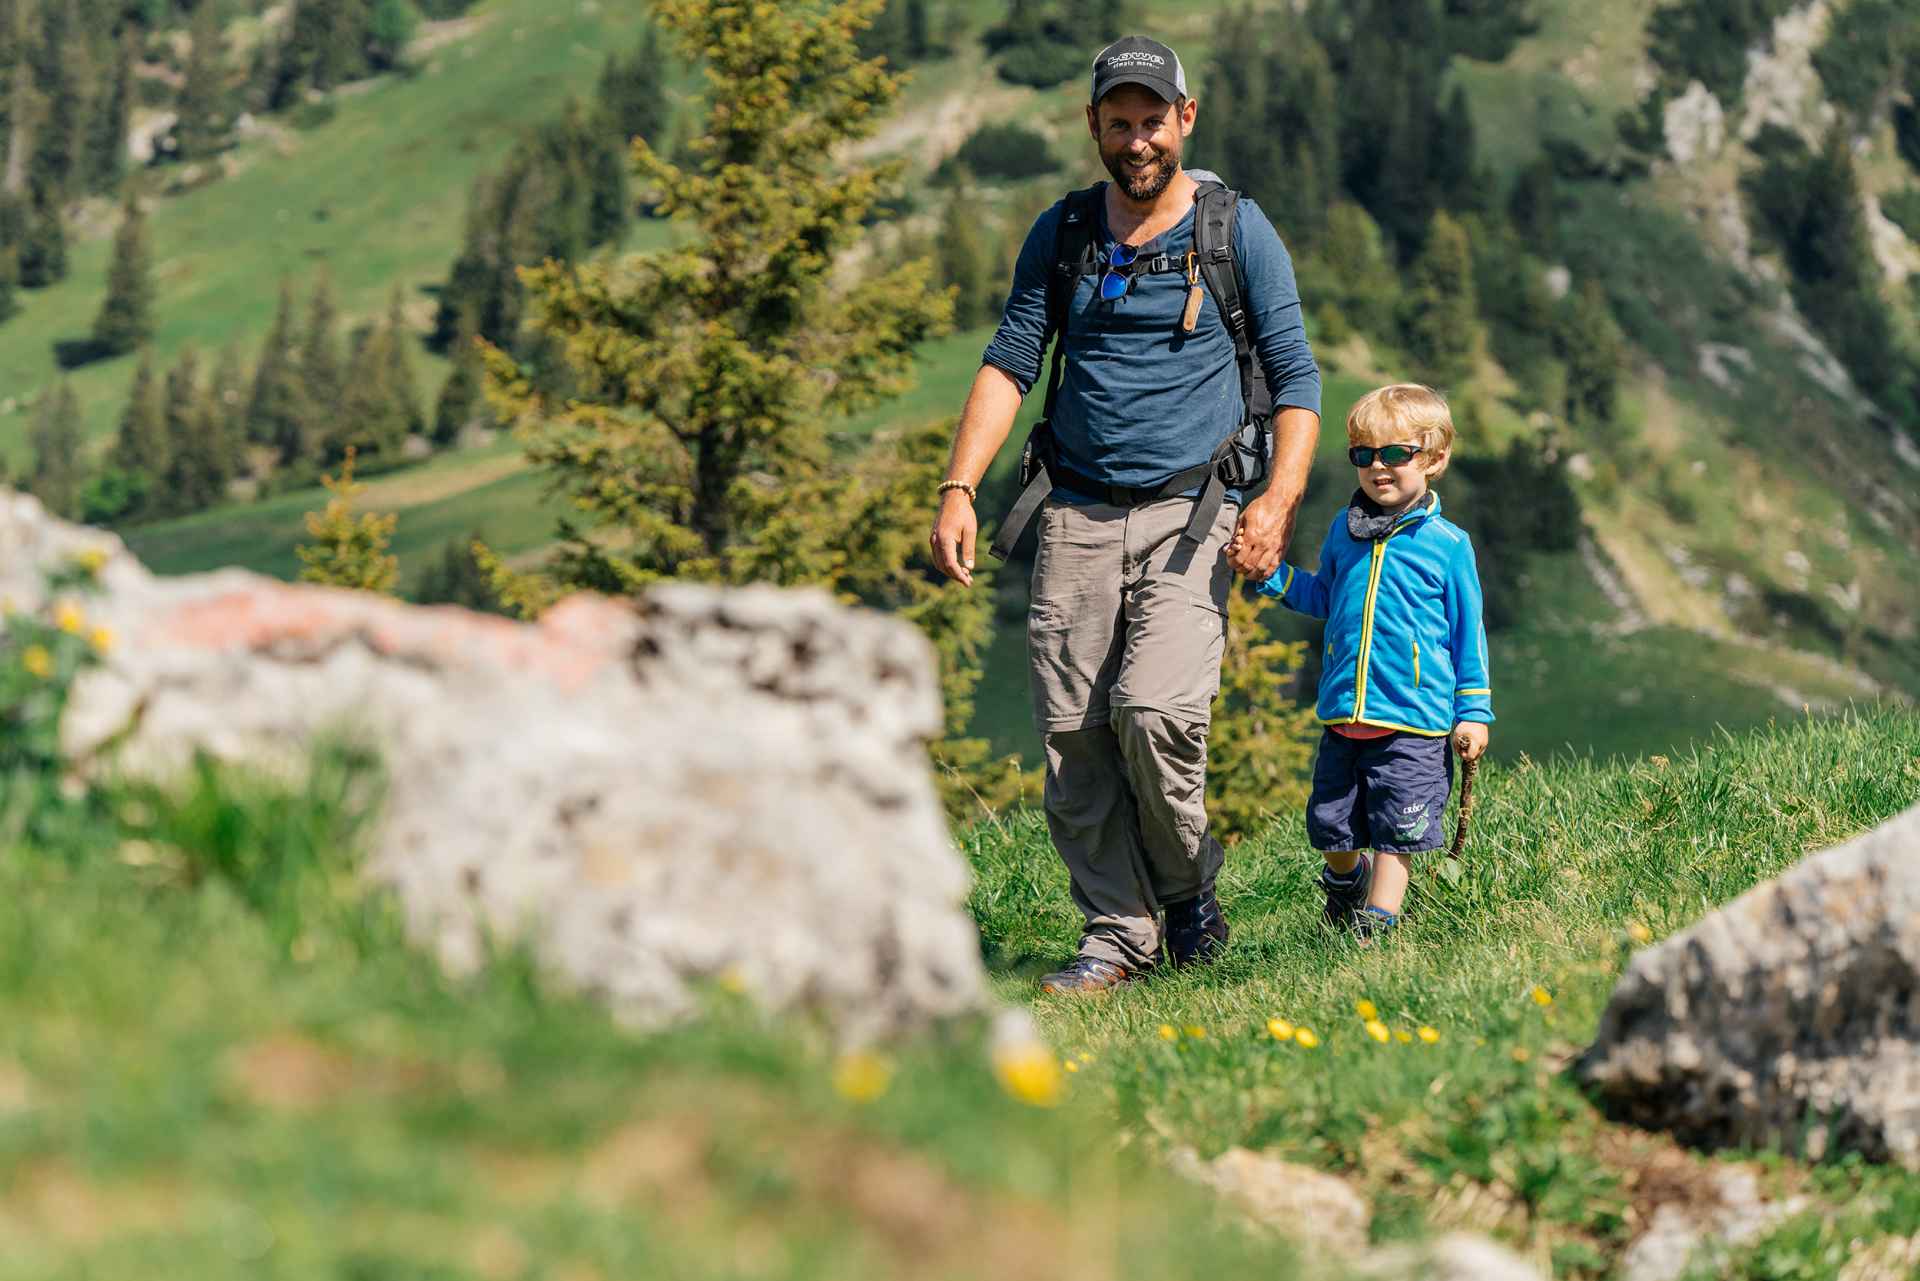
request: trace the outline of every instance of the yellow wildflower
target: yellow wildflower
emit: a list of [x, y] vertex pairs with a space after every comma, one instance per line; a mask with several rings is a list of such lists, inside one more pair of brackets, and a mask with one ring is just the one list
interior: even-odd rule
[[1158, 1034], [1161, 1039], [1168, 1041], [1174, 1041], [1179, 1035], [1178, 1031], [1171, 1025], [1163, 1023], [1158, 1027]]
[[885, 1093], [890, 1085], [893, 1074], [893, 1066], [884, 1059], [870, 1052], [856, 1051], [842, 1056], [836, 1064], [833, 1073], [833, 1085], [837, 1093], [851, 1101], [863, 1103], [873, 1101]]
[[1378, 1009], [1372, 1001], [1365, 999], [1361, 999], [1355, 1003], [1355, 1012], [1364, 1023], [1378, 1020]]
[[1070, 1059], [1062, 1061], [1062, 1066], [1067, 1073], [1076, 1073], [1080, 1070], [1080, 1066], [1078, 1062]]
[[1545, 1007], [1553, 1004], [1553, 998], [1550, 992], [1542, 986], [1535, 985], [1531, 990], [1530, 997], [1537, 1006]]
[[716, 981], [721, 990], [733, 996], [745, 995], [747, 988], [745, 977], [739, 968], [730, 966], [719, 974]]
[[1295, 1040], [1301, 1047], [1309, 1049], [1315, 1048], [1320, 1044], [1319, 1039], [1312, 1029], [1303, 1026], [1296, 1029], [1294, 1035]]
[[95, 626], [88, 634], [89, 643], [96, 653], [104, 656], [111, 652], [114, 645], [115, 639], [113, 632], [105, 626]]
[[1390, 1033], [1385, 1024], [1376, 1019], [1367, 1021], [1364, 1025], [1367, 1035], [1379, 1043], [1386, 1043], [1390, 1038]]
[[1625, 929], [1626, 934], [1634, 943], [1644, 945], [1652, 940], [1652, 932], [1645, 924], [1636, 921], [1628, 923]]
[[1531, 1052], [1525, 1047], [1516, 1046], [1510, 1052], [1513, 1060], [1517, 1063], [1527, 1063], [1531, 1058]]
[[1395, 1029], [1394, 1036], [1397, 1042], [1401, 1044], [1410, 1044], [1413, 1039], [1413, 1034], [1403, 1029]]
[[1095, 1062], [1095, 1056], [1090, 1052], [1082, 1051], [1078, 1057], [1080, 1063], [1084, 1065], [1089, 1065]]
[[1441, 1038], [1441, 1034], [1437, 1029], [1430, 1026], [1422, 1026], [1417, 1031], [1418, 1038], [1427, 1045], [1436, 1044]]
[[40, 679], [47, 679], [53, 674], [53, 661], [50, 652], [43, 646], [36, 644], [25, 647], [21, 657], [22, 667], [30, 674]]
[[1187, 1025], [1184, 1029], [1185, 1036], [1195, 1039], [1206, 1039], [1207, 1033], [1204, 1027], [1197, 1025]]
[[107, 563], [107, 555], [104, 550], [97, 548], [88, 548], [75, 555], [75, 563], [90, 576], [97, 576]]
[[1063, 1086], [1059, 1061], [1043, 1046], [1038, 1044], [1020, 1044], [996, 1050], [993, 1059], [995, 1073], [1002, 1087], [1008, 1094], [1022, 1102], [1038, 1107], [1053, 1107], [1059, 1102]]
[[59, 629], [70, 634], [79, 634], [85, 627], [84, 615], [78, 607], [70, 602], [63, 602], [55, 609], [54, 622]]
[[1285, 1019], [1276, 1017], [1269, 1020], [1266, 1025], [1269, 1033], [1275, 1040], [1283, 1042], [1293, 1038], [1295, 1034], [1295, 1025]]

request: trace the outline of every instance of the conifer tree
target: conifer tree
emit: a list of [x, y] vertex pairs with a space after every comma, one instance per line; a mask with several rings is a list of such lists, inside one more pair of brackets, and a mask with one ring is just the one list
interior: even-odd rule
[[1616, 412], [1617, 390], [1626, 353], [1625, 340], [1599, 282], [1590, 279], [1562, 300], [1557, 344], [1567, 369], [1566, 416], [1576, 424], [1604, 424], [1612, 421]]
[[19, 266], [19, 252], [16, 246], [0, 241], [0, 324], [11, 318], [21, 309], [17, 295], [20, 275]]
[[309, 413], [297, 359], [293, 317], [294, 303], [291, 282], [283, 280], [276, 317], [257, 360], [247, 413], [249, 440], [274, 446], [282, 464], [313, 458], [313, 440], [308, 429]]
[[248, 404], [247, 376], [241, 351], [236, 343], [230, 342], [221, 351], [215, 364], [208, 390], [207, 402], [215, 436], [225, 448], [227, 455], [224, 471], [229, 478], [243, 476], [249, 471], [247, 410]]
[[150, 350], [143, 350], [109, 456], [111, 466], [131, 476], [144, 479], [147, 493], [152, 494], [166, 474], [170, 459], [166, 417]]
[[414, 336], [407, 325], [400, 291], [397, 285], [391, 293], [386, 323], [389, 336], [387, 351], [389, 366], [386, 376], [404, 423], [406, 434], [419, 434], [425, 431], [426, 425], [413, 358]]
[[31, 465], [27, 489], [43, 502], [49, 512], [68, 519], [77, 518], [83, 481], [82, 430], [79, 403], [70, 383], [63, 379], [57, 388], [47, 387], [38, 399], [29, 438]]
[[134, 69], [135, 47], [133, 32], [129, 29], [115, 44], [115, 58], [111, 78], [90, 124], [87, 148], [87, 185], [93, 191], [112, 191], [125, 176], [127, 168], [128, 140], [135, 101]]
[[323, 477], [323, 483], [331, 496], [322, 511], [308, 513], [304, 519], [311, 542], [295, 548], [304, 566], [299, 579], [306, 582], [384, 593], [390, 592], [398, 579], [398, 559], [387, 551], [397, 522], [397, 514], [358, 513], [355, 507], [366, 486], [353, 480], [355, 457], [350, 450], [343, 460], [337, 477]]
[[1426, 237], [1426, 245], [1413, 268], [1411, 286], [1404, 304], [1402, 327], [1406, 348], [1422, 379], [1444, 389], [1457, 388], [1471, 373], [1479, 332], [1471, 252], [1466, 232], [1458, 222], [1443, 212], [1435, 215]]
[[659, 144], [669, 119], [664, 58], [657, 28], [648, 23], [636, 47], [627, 54], [611, 53], [604, 65], [594, 98], [620, 139], [644, 138]]
[[65, 225], [58, 203], [50, 203], [37, 195], [28, 195], [18, 253], [18, 269], [21, 284], [28, 288], [44, 288], [64, 279], [69, 271]]
[[449, 540], [442, 548], [439, 556], [422, 574], [413, 595], [415, 602], [422, 605], [447, 604], [487, 613], [505, 613], [506, 609], [493, 587], [491, 579], [475, 554], [474, 548], [483, 541], [483, 535], [476, 531], [461, 539]]
[[225, 147], [228, 132], [226, 63], [227, 46], [217, 4], [202, 3], [195, 9], [191, 29], [191, 44], [184, 74], [184, 81], [179, 100], [175, 138], [179, 159], [190, 163], [210, 159]]
[[338, 310], [333, 298], [329, 275], [323, 272], [316, 278], [310, 300], [300, 364], [303, 403], [307, 412], [309, 437], [328, 435], [332, 428], [331, 418], [338, 413], [345, 388], [345, 373], [338, 328]]
[[218, 504], [224, 496], [234, 454], [225, 436], [223, 420], [210, 396], [199, 390], [197, 357], [190, 347], [168, 378], [166, 417], [171, 457], [164, 493], [168, 511], [179, 513], [198, 512]]
[[942, 285], [954, 291], [954, 322], [957, 328], [967, 329], [991, 323], [997, 315], [998, 274], [980, 231], [978, 204], [957, 195], [949, 201], [943, 216], [935, 247], [938, 278]]
[[734, 5], [721, 0], [661, 0], [655, 17], [707, 71], [706, 136], [695, 141], [689, 168], [670, 163], [644, 141], [635, 144], [636, 165], [681, 223], [671, 247], [616, 263], [550, 263], [525, 271], [533, 327], [559, 346], [578, 387], [566, 400], [544, 394], [530, 372], [496, 349], [490, 356], [491, 389], [506, 411], [528, 421], [527, 456], [547, 470], [573, 516], [560, 530], [560, 549], [537, 574], [516, 575], [489, 558], [505, 597], [520, 610], [536, 609], [566, 587], [625, 592], [663, 577], [824, 585], [848, 597], [895, 610], [924, 628], [942, 651], [951, 741], [936, 754], [960, 790], [1004, 787], [1007, 771], [963, 768], [959, 738], [977, 669], [971, 661], [989, 621], [986, 596], [932, 585], [919, 555], [946, 449], [943, 424], [881, 443], [853, 464], [836, 461], [826, 433], [834, 419], [896, 394], [910, 381], [915, 344], [946, 326], [950, 308], [918, 261], [847, 284], [835, 272], [881, 190], [876, 171], [849, 160], [846, 145], [866, 133], [898, 93], [899, 78], [859, 55], [855, 34], [881, 6], [874, 0], [819, 6]]
[[407, 414], [393, 383], [393, 330], [383, 323], [367, 331], [355, 346], [341, 404], [326, 433], [325, 462], [332, 463], [351, 450], [361, 459], [391, 463], [400, 456], [408, 425]]
[[454, 443], [465, 428], [483, 415], [485, 407], [481, 395], [484, 370], [476, 335], [468, 331], [455, 341], [450, 350], [452, 368], [436, 400], [432, 437], [434, 444], [445, 445]]
[[108, 291], [94, 324], [93, 339], [96, 347], [106, 355], [121, 355], [134, 349], [154, 336], [154, 288], [144, 215], [136, 199], [130, 195], [124, 206], [121, 227], [116, 234], [107, 285]]
[[28, 45], [34, 85], [46, 104], [38, 128], [33, 132], [34, 149], [29, 165], [29, 182], [34, 193], [43, 203], [56, 207], [77, 193], [82, 175], [89, 114], [88, 88], [92, 78], [84, 34], [76, 29], [73, 5], [56, 3], [40, 5], [38, 39]]
[[402, 66], [407, 45], [411, 42], [418, 23], [418, 15], [409, 0], [373, 0], [366, 19], [365, 45], [372, 67], [379, 69], [390, 69]]

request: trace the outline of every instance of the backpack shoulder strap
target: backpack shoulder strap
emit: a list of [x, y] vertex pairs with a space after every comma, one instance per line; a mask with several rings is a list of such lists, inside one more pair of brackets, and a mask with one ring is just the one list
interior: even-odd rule
[[1053, 259], [1047, 284], [1046, 305], [1046, 340], [1052, 343], [1052, 359], [1043, 411], [1044, 420], [1051, 420], [1063, 374], [1065, 343], [1064, 333], [1074, 293], [1080, 278], [1091, 270], [1096, 259], [1095, 240], [1099, 217], [1098, 203], [1104, 196], [1105, 182], [1068, 193], [1063, 202], [1061, 215], [1055, 231]]
[[1201, 271], [1234, 344], [1248, 417], [1263, 422], [1272, 408], [1263, 368], [1253, 358], [1240, 265], [1233, 246], [1239, 194], [1217, 182], [1204, 182], [1195, 195], [1195, 248]]

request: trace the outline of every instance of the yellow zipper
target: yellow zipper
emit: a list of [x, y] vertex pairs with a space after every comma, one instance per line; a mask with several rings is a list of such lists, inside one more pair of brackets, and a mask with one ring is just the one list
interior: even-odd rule
[[1376, 595], [1385, 553], [1386, 538], [1375, 543], [1372, 550], [1369, 582], [1363, 606], [1363, 628], [1356, 656], [1356, 703], [1351, 719], [1352, 723], [1358, 723], [1364, 715], [1366, 667], [1369, 655]]
[[1413, 641], [1413, 672], [1417, 689], [1421, 684], [1419, 650], [1417, 639]]

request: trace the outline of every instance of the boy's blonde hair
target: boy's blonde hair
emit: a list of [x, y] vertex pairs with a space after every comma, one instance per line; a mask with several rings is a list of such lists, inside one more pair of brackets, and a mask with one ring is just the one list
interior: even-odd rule
[[1446, 470], [1456, 432], [1446, 400], [1436, 390], [1421, 384], [1404, 383], [1384, 386], [1366, 394], [1351, 409], [1346, 421], [1349, 445], [1378, 446], [1397, 443], [1418, 443], [1426, 453], [1425, 462], [1439, 457], [1440, 466], [1427, 474], [1435, 480]]

